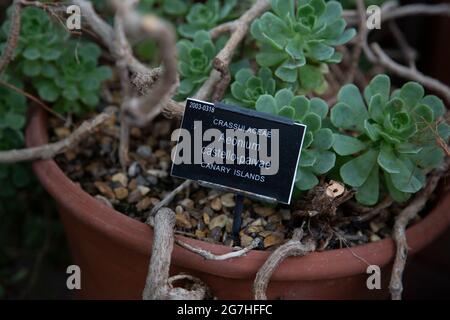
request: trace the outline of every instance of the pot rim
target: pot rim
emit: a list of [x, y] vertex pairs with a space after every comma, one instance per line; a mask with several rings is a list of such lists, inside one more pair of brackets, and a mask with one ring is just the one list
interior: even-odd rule
[[[87, 226], [95, 229], [119, 245], [124, 246], [146, 256], [150, 254], [153, 232], [151, 227], [111, 208], [96, 199], [83, 190], [79, 185], [71, 181], [59, 167], [54, 159], [37, 161], [33, 162], [33, 168], [40, 181], [45, 188], [54, 198], [58, 204], [59, 209], [75, 216], [81, 222]], [[303, 257], [290, 257], [281, 263], [272, 275], [271, 280], [280, 281], [332, 279], [350, 276], [365, 273], [368, 265], [385, 266], [393, 260], [395, 251], [395, 246], [391, 237], [379, 241], [344, 249], [338, 249], [312, 253]], [[185, 268], [223, 277], [238, 279], [253, 279], [256, 273], [265, 261], [271, 252], [265, 251], [251, 250], [246, 256], [224, 261], [216, 261], [206, 260], [194, 253], [175, 245], [172, 256], [172, 263]], [[407, 229], [406, 233], [411, 254], [417, 252], [440, 235], [450, 223], [450, 194], [446, 194], [427, 216]], [[26, 145], [31, 148], [48, 142], [47, 119], [45, 111], [36, 107], [32, 109], [31, 116], [26, 132]], [[216, 254], [222, 254], [232, 251], [229, 247], [210, 243], [177, 235], [178, 238], [192, 245]]]

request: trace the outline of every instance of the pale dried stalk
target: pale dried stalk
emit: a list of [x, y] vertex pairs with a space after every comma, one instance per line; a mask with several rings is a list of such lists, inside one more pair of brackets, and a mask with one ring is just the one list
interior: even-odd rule
[[125, 30], [132, 34], [145, 34], [156, 42], [161, 53], [162, 61], [164, 68], [163, 73], [158, 80], [152, 87], [149, 93], [144, 96], [131, 98], [126, 101], [124, 110], [130, 122], [139, 126], [144, 126], [155, 117], [155, 114], [159, 114], [165, 104], [178, 86], [178, 77], [176, 53], [177, 54], [175, 34], [171, 27], [156, 16], [149, 15], [139, 16], [128, 2], [120, 2], [116, 1], [115, 4], [120, 15], [124, 22]]
[[396, 244], [396, 254], [392, 270], [389, 288], [391, 293], [392, 300], [401, 300], [403, 289], [402, 278], [408, 254], [408, 247], [406, 235], [406, 229], [411, 220], [417, 217], [418, 213], [423, 209], [431, 195], [436, 188], [441, 177], [447, 172], [450, 162], [448, 157], [442, 168], [436, 170], [431, 173], [426, 186], [417, 194], [412, 202], [404, 209], [400, 213], [396, 218], [392, 236]]
[[130, 160], [129, 155], [130, 133], [130, 125], [127, 120], [125, 114], [125, 104], [130, 98], [130, 82], [126, 56], [131, 52], [131, 48], [126, 38], [122, 18], [117, 14], [115, 15], [114, 26], [115, 34], [114, 45], [120, 58], [116, 64], [119, 72], [119, 76], [122, 90], [122, 97], [120, 121], [119, 154], [119, 160], [123, 171], [125, 171]]
[[254, 249], [258, 247], [261, 239], [256, 238], [258, 239], [254, 239], [250, 245], [244, 248], [224, 254], [220, 255], [216, 255], [206, 250], [201, 249], [191, 245], [178, 239], [175, 239], [175, 243], [184, 248], [194, 253], [199, 255], [207, 260], [223, 261], [244, 256], [249, 252]]
[[367, 34], [368, 30], [366, 24], [366, 17], [365, 13], [366, 9], [365, 7], [364, 0], [357, 0], [357, 10], [359, 14], [359, 32], [357, 40], [354, 46], [352, 57], [351, 65], [348, 74], [346, 82], [348, 83], [352, 83], [354, 79], [356, 70], [358, 69], [360, 58], [365, 41], [366, 43]]
[[272, 253], [257, 273], [253, 287], [253, 293], [256, 300], [267, 300], [266, 292], [271, 276], [281, 262], [291, 256], [302, 256], [306, 255], [310, 252], [314, 251], [316, 246], [314, 242], [309, 240], [304, 243], [300, 242], [303, 236], [303, 232], [301, 228], [295, 230], [292, 239], [279, 247]]
[[372, 43], [372, 49], [377, 57], [377, 63], [384, 67], [391, 72], [401, 77], [419, 82], [420, 83], [427, 88], [435, 91], [441, 96], [450, 104], [450, 87], [449, 87], [438, 80], [428, 76], [422, 73], [414, 68], [406, 67], [397, 63], [390, 58], [381, 48], [377, 43]]
[[[381, 11], [381, 22], [385, 22], [391, 20], [410, 16], [423, 15], [437, 15], [450, 16], [450, 4], [411, 4], [407, 5], [399, 6], [394, 2], [390, 2], [382, 6]], [[359, 14], [358, 10], [345, 10], [343, 16], [349, 25], [354, 25], [358, 24], [359, 20]]]
[[76, 146], [87, 137], [93, 133], [96, 129], [108, 120], [111, 119], [114, 114], [115, 108], [110, 108], [92, 119], [84, 122], [66, 138], [60, 141], [36, 147], [18, 150], [0, 151], [0, 163], [13, 163], [25, 161], [31, 161], [49, 159]]
[[90, 26], [93, 31], [98, 35], [99, 35], [102, 41], [108, 48], [111, 53], [116, 60], [122, 59], [125, 54], [125, 59], [130, 70], [135, 73], [152, 73], [151, 69], [147, 67], [134, 57], [131, 50], [127, 50], [127, 49], [122, 52], [119, 51], [121, 48], [116, 46], [115, 37], [115, 33], [112, 27], [105, 21], [101, 17], [97, 15], [90, 1], [82, 0], [71, 0], [72, 3], [79, 6], [81, 10], [83, 17]]
[[[167, 208], [162, 208], [156, 214], [154, 222], [154, 236], [150, 261], [145, 287], [142, 294], [143, 300], [185, 300], [204, 299], [206, 294], [209, 290], [201, 281], [193, 277], [188, 278], [194, 282], [194, 286], [189, 290], [182, 288], [173, 288], [172, 283], [175, 281], [180, 280], [180, 276], [176, 276], [169, 279], [169, 272], [174, 242], [175, 213], [171, 210]], [[181, 276], [184, 280], [187, 276]]]
[[[229, 66], [237, 46], [242, 42], [248, 31], [253, 20], [260, 16], [265, 11], [271, 6], [267, 0], [256, 0], [258, 1], [237, 20], [233, 22], [234, 26], [233, 28], [229, 28], [229, 23], [224, 29], [232, 30], [232, 34], [223, 49], [216, 56], [213, 63], [214, 68], [221, 73], [221, 80], [217, 83], [214, 94], [213, 101], [220, 100], [228, 87], [231, 77], [229, 70]], [[215, 30], [223, 31], [224, 30], [220, 28]]]
[[14, 0], [13, 5], [13, 12], [11, 18], [11, 23], [9, 33], [2, 56], [0, 58], [0, 75], [4, 71], [13, 58], [13, 55], [19, 38], [21, 25], [21, 15], [22, 5], [20, 0]]
[[[153, 216], [163, 207], [167, 205], [173, 200], [176, 195], [184, 190], [190, 186], [192, 182], [191, 180], [185, 180], [183, 183], [173, 190], [168, 194], [158, 203], [153, 207], [148, 216], [148, 218], [152, 217]], [[149, 221], [147, 218], [147, 223], [149, 223]]]

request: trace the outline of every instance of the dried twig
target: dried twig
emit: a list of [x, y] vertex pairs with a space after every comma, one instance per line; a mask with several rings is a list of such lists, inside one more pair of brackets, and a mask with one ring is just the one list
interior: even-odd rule
[[402, 281], [402, 277], [406, 262], [408, 251], [408, 246], [406, 236], [406, 228], [411, 220], [417, 217], [417, 214], [423, 209], [431, 195], [436, 188], [440, 179], [447, 171], [450, 165], [450, 161], [449, 157], [441, 168], [433, 171], [428, 178], [427, 185], [417, 194], [412, 202], [396, 217], [392, 236], [396, 244], [396, 254], [392, 270], [390, 284], [389, 286], [391, 294], [391, 298], [394, 300], [401, 300], [403, 288]]
[[361, 215], [352, 218], [353, 221], [361, 222], [365, 222], [370, 220], [379, 214], [384, 210], [392, 205], [393, 201], [389, 196], [385, 198], [382, 201], [374, 207], [372, 208], [367, 207], [363, 207], [364, 213]]
[[[386, 21], [410, 16], [427, 15], [437, 15], [450, 16], [450, 4], [412, 4], [399, 6], [394, 2], [389, 2], [382, 6], [381, 11], [381, 22], [386, 22]], [[359, 14], [357, 10], [345, 10], [343, 16], [346, 20], [349, 25], [354, 25], [358, 24], [359, 20]]]
[[412, 69], [416, 69], [416, 66], [415, 61], [417, 56], [417, 52], [410, 46], [401, 30], [400, 29], [395, 21], [390, 21], [389, 23], [389, 27], [401, 50], [409, 67]]
[[364, 0], [357, 0], [357, 11], [359, 14], [359, 32], [357, 40], [354, 46], [352, 57], [351, 65], [349, 70], [347, 79], [346, 83], [352, 83], [354, 79], [356, 70], [357, 70], [359, 64], [361, 53], [367, 38], [367, 34], [368, 30], [366, 24], [366, 10]]
[[119, 160], [124, 171], [130, 161], [129, 156], [130, 130], [130, 125], [127, 120], [125, 114], [125, 103], [131, 98], [130, 93], [130, 84], [129, 73], [127, 65], [127, 56], [131, 50], [131, 48], [126, 38], [122, 19], [120, 15], [116, 14], [114, 23], [115, 37], [115, 41], [114, 45], [121, 58], [116, 63], [118, 68], [122, 92], [122, 97], [120, 121], [120, 131], [119, 154]]
[[176, 53], [177, 52], [175, 34], [171, 27], [163, 21], [155, 16], [147, 15], [141, 17], [134, 10], [127, 1], [121, 2], [116, 1], [115, 4], [121, 17], [124, 22], [125, 30], [132, 34], [144, 33], [150, 38], [155, 40], [161, 53], [162, 60], [164, 67], [163, 73], [158, 80], [152, 87], [149, 93], [144, 96], [131, 98], [126, 101], [124, 111], [129, 121], [134, 124], [139, 126], [143, 126], [153, 119], [156, 115], [160, 113], [163, 107], [176, 89], [178, 85], [178, 77]]
[[99, 114], [92, 119], [84, 122], [71, 134], [66, 138], [60, 141], [36, 147], [18, 150], [0, 151], [0, 163], [13, 163], [25, 161], [31, 161], [45, 159], [49, 159], [74, 147], [91, 134], [101, 125], [113, 116], [115, 108], [108, 108], [107, 110]]
[[155, 79], [155, 73], [160, 73], [160, 68], [154, 70], [147, 67], [134, 57], [132, 52], [133, 51], [123, 47], [124, 51], [121, 52], [117, 50], [121, 47], [116, 47], [115, 37], [115, 33], [112, 27], [97, 14], [94, 9], [91, 2], [86, 0], [72, 0], [72, 3], [79, 6], [82, 14], [86, 21], [94, 32], [99, 35], [104, 45], [108, 47], [109, 50], [115, 59], [118, 60], [124, 57], [131, 72], [139, 74], [146, 74], [151, 75], [149, 79]]
[[66, 119], [61, 115], [53, 110], [39, 99], [33, 95], [32, 95], [13, 85], [9, 83], [0, 80], [0, 86], [3, 86], [9, 89], [13, 90], [22, 95], [23, 95], [34, 102], [48, 112], [52, 114], [52, 115], [65, 122], [67, 122], [67, 119]]
[[185, 180], [183, 183], [173, 190], [163, 199], [157, 204], [153, 207], [148, 216], [147, 223], [149, 223], [149, 218], [153, 216], [163, 207], [169, 204], [178, 193], [179, 193], [190, 186], [192, 182], [191, 180]]
[[201, 249], [193, 246], [178, 239], [175, 239], [175, 243], [184, 248], [203, 257], [204, 259], [209, 260], [222, 261], [240, 257], [246, 255], [250, 251], [258, 247], [260, 242], [259, 238], [254, 239], [250, 245], [244, 248], [221, 255], [216, 255], [206, 250]]
[[21, 21], [21, 15], [22, 5], [20, 0], [14, 0], [13, 5], [13, 12], [11, 18], [11, 24], [9, 33], [2, 56], [0, 58], [0, 75], [4, 71], [13, 58], [14, 52], [16, 48], [20, 33]]
[[[174, 242], [175, 213], [171, 210], [167, 208], [162, 208], [157, 213], [155, 217], [154, 237], [153, 241], [151, 258], [150, 259], [148, 273], [144, 290], [142, 295], [144, 300], [162, 300], [169, 299], [174, 300], [199, 299], [204, 299], [207, 291], [209, 291], [201, 281], [193, 277], [189, 277], [190, 280], [194, 280], [194, 286], [189, 290], [182, 288], [173, 288], [172, 283], [175, 281], [180, 280], [180, 276], [169, 278], [169, 272]], [[184, 280], [187, 276], [182, 276]]]
[[229, 22], [224, 28], [216, 28], [212, 35], [218, 34], [217, 29], [221, 32], [227, 29], [232, 32], [230, 38], [222, 50], [216, 56], [213, 63], [215, 69], [221, 73], [221, 80], [216, 84], [213, 100], [214, 101], [220, 100], [228, 87], [231, 77], [229, 70], [229, 65], [232, 59], [234, 53], [238, 45], [239, 45], [246, 35], [250, 26], [251, 22], [259, 16], [270, 7], [268, 0], [259, 0], [237, 20], [233, 22], [233, 28]]
[[293, 238], [279, 247], [272, 253], [257, 273], [253, 287], [253, 292], [256, 300], [267, 300], [266, 291], [272, 274], [281, 262], [288, 257], [293, 256], [303, 256], [315, 250], [316, 245], [312, 240], [308, 240], [304, 243], [300, 242], [303, 236], [303, 232], [302, 228], [294, 230]]
[[431, 77], [425, 75], [419, 71], [413, 68], [406, 67], [399, 64], [392, 60], [381, 48], [377, 43], [373, 43], [371, 47], [376, 55], [378, 63], [387, 69], [391, 72], [401, 77], [416, 81], [422, 84], [429, 89], [435, 91], [445, 99], [450, 104], [450, 87], [449, 87], [438, 80]]

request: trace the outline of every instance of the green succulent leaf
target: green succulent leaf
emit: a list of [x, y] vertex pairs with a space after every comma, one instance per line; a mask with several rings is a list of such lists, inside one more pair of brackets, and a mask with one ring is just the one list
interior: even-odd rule
[[316, 176], [313, 172], [306, 168], [299, 167], [297, 170], [296, 177], [295, 186], [300, 190], [307, 190], [311, 189], [316, 186], [319, 182], [318, 178]]
[[400, 92], [399, 97], [404, 101], [407, 108], [411, 109], [416, 106], [417, 103], [422, 99], [424, 95], [424, 91], [423, 87], [419, 84], [415, 82], [408, 82], [401, 88]]
[[376, 163], [378, 155], [378, 151], [370, 149], [363, 154], [348, 162], [343, 165], [340, 170], [340, 174], [344, 182], [349, 185], [354, 187], [358, 187], [362, 186], [367, 179], [373, 167]]
[[278, 114], [278, 110], [277, 103], [274, 97], [270, 95], [263, 95], [257, 100], [256, 105], [256, 110], [272, 114]]
[[391, 83], [390, 85], [390, 78], [386, 75], [382, 74], [374, 77], [364, 91], [364, 96], [367, 103], [370, 104], [371, 100], [374, 96], [379, 95], [381, 100], [381, 104], [384, 105], [389, 100]]
[[400, 203], [406, 202], [410, 197], [412, 193], [406, 193], [401, 191], [396, 188], [392, 182], [392, 179], [389, 173], [385, 172], [384, 171], [384, 175], [387, 188], [392, 199], [397, 202]]
[[421, 170], [413, 164], [413, 163], [408, 157], [403, 157], [398, 160], [399, 172], [397, 173], [390, 173], [390, 174], [394, 187], [399, 190], [406, 193], [414, 193], [420, 190], [423, 186], [425, 182], [425, 176]]
[[399, 173], [401, 169], [400, 166], [401, 166], [397, 157], [395, 154], [393, 149], [391, 145], [384, 143], [383, 143], [381, 147], [380, 152], [378, 156], [378, 163], [382, 169], [389, 173]]
[[288, 118], [293, 119], [295, 115], [295, 111], [293, 107], [289, 106], [285, 106], [281, 108], [281, 109], [278, 113], [278, 115]]
[[333, 147], [334, 151], [339, 155], [343, 156], [350, 155], [357, 153], [366, 149], [366, 145], [358, 139], [350, 136], [339, 134], [333, 134], [334, 138]]
[[[352, 125], [347, 125], [347, 128], [343, 127], [343, 128], [347, 129], [351, 129], [359, 132], [363, 132], [364, 128], [364, 122], [369, 116], [368, 112], [358, 88], [354, 85], [350, 84], [345, 86], [339, 91], [338, 96], [338, 102], [345, 103], [348, 108], [342, 109], [338, 109], [340, 113], [344, 112], [348, 114], [341, 114], [336, 116], [341, 119], [344, 117], [351, 118], [346, 121]], [[333, 113], [334, 107], [332, 110], [332, 122], [333, 120]], [[341, 126], [334, 124], [338, 127], [341, 127]], [[347, 113], [349, 111], [352, 113]]]
[[271, 12], [267, 12], [253, 22], [251, 26], [251, 33], [261, 49], [256, 58], [259, 65], [274, 68], [274, 74], [284, 82], [296, 83], [298, 78], [302, 90], [320, 93], [326, 89], [326, 83], [323, 73], [327, 72], [323, 66], [341, 61], [342, 55], [335, 50], [335, 46], [342, 45], [351, 40], [357, 32], [353, 29], [346, 29], [346, 23], [342, 16], [342, 5], [335, 1], [326, 2], [322, 0], [270, 0]]
[[323, 128], [316, 131], [314, 136], [314, 140], [312, 146], [313, 147], [320, 150], [327, 150], [331, 148], [333, 144], [334, 140], [334, 136], [332, 131], [327, 128]]
[[335, 153], [328, 151], [323, 150], [319, 150], [315, 152], [316, 156], [316, 162], [313, 164], [312, 169], [313, 172], [318, 175], [324, 174], [331, 170], [334, 166], [335, 165], [336, 157]]
[[359, 187], [356, 193], [355, 197], [358, 202], [364, 205], [370, 206], [374, 205], [378, 202], [379, 198], [379, 192], [380, 188], [379, 183], [379, 167], [376, 165], [374, 165], [367, 179], [363, 184], [363, 185]]

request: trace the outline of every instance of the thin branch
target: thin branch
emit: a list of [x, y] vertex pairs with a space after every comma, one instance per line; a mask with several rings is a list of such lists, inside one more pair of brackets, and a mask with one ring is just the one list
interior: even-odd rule
[[356, 70], [358, 69], [358, 67], [363, 47], [366, 41], [367, 37], [368, 30], [366, 24], [366, 10], [364, 0], [357, 0], [357, 11], [359, 14], [359, 32], [358, 37], [353, 50], [351, 66], [349, 71], [346, 83], [352, 83], [354, 79]]
[[415, 63], [417, 55], [417, 52], [410, 46], [401, 30], [400, 29], [395, 21], [390, 21], [389, 23], [389, 27], [401, 50], [409, 67], [412, 69], [416, 69], [416, 65]]
[[[174, 242], [175, 213], [171, 210], [167, 208], [162, 208], [156, 213], [154, 224], [154, 234], [152, 247], [152, 251], [150, 259], [145, 287], [142, 294], [143, 300], [200, 300], [204, 299], [209, 291], [208, 287], [200, 280], [194, 277], [185, 275], [180, 275], [169, 278], [169, 273]], [[173, 287], [173, 282], [187, 279], [195, 284], [189, 289], [178, 287]]]
[[210, 30], [210, 35], [213, 40], [217, 39], [219, 37], [224, 34], [234, 32], [237, 26], [236, 20], [232, 21], [226, 22], [217, 26]]
[[388, 195], [382, 202], [379, 203], [379, 204], [372, 208], [366, 208], [370, 210], [367, 211], [363, 214], [359, 216], [354, 217], [353, 221], [361, 222], [365, 222], [370, 220], [392, 205], [393, 201]]
[[162, 207], [166, 206], [173, 200], [176, 195], [184, 190], [190, 186], [192, 182], [191, 180], [185, 180], [183, 183], [173, 190], [163, 199], [153, 207], [149, 214], [147, 221], [148, 224], [149, 222], [149, 218], [155, 215]]
[[207, 260], [222, 261], [240, 257], [246, 255], [250, 251], [258, 247], [260, 243], [260, 238], [255, 238], [250, 245], [244, 248], [221, 255], [216, 255], [206, 250], [201, 249], [193, 246], [178, 239], [175, 239], [175, 243], [184, 248], [190, 251], [199, 255]]
[[13, 10], [8, 38], [5, 45], [2, 56], [0, 58], [0, 74], [5, 70], [8, 64], [12, 61], [15, 49], [16, 49], [20, 33], [21, 21], [21, 15], [22, 5], [20, 0], [14, 0], [13, 5]]
[[[450, 4], [414, 4], [399, 6], [394, 2], [387, 2], [382, 6], [381, 11], [381, 23], [391, 20], [410, 16], [425, 15], [435, 15], [450, 16]], [[350, 26], [358, 24], [359, 20], [359, 14], [357, 10], [345, 10], [343, 14], [344, 18]]]
[[23, 95], [34, 102], [45, 110], [50, 113], [54, 116], [65, 122], [68, 120], [63, 117], [63, 116], [53, 110], [48, 106], [41, 101], [41, 100], [34, 96], [9, 83], [0, 80], [0, 85], [8, 88], [17, 92], [18, 93]]
[[253, 292], [256, 300], [267, 300], [266, 292], [271, 276], [281, 262], [291, 256], [303, 256], [315, 250], [315, 244], [313, 241], [309, 240], [304, 243], [300, 242], [303, 236], [303, 232], [301, 228], [294, 230], [293, 238], [276, 249], [269, 257], [257, 273], [253, 287]]
[[426, 186], [417, 194], [412, 202], [404, 209], [400, 213], [396, 218], [392, 235], [397, 247], [394, 263], [392, 270], [389, 288], [391, 293], [391, 298], [394, 300], [401, 300], [403, 288], [402, 281], [403, 272], [405, 267], [408, 251], [408, 246], [406, 236], [406, 228], [411, 221], [416, 218], [418, 213], [423, 209], [431, 195], [437, 187], [439, 181], [449, 168], [450, 162], [447, 157], [447, 160], [441, 168], [436, 170], [431, 173]]
[[[115, 33], [112, 27], [97, 14], [94, 9], [90, 1], [82, 0], [73, 0], [72, 3], [79, 6], [82, 14], [91, 28], [95, 33], [99, 35], [104, 45], [107, 46], [112, 55], [117, 59], [122, 58], [121, 54], [124, 55], [128, 66], [131, 72], [135, 73], [144, 74], [153, 74], [155, 71], [147, 67], [134, 57], [131, 50], [126, 50], [123, 52], [118, 52], [117, 49], [118, 49], [115, 45]], [[159, 68], [157, 72], [161, 71]], [[154, 79], [151, 76], [150, 79]]]
[[177, 53], [175, 37], [175, 33], [170, 26], [155, 16], [146, 15], [140, 18], [135, 11], [123, 9], [123, 18], [125, 23], [126, 29], [135, 33], [145, 33], [150, 38], [155, 40], [161, 53], [164, 67], [164, 71], [159, 80], [156, 82], [147, 95], [130, 99], [127, 102], [124, 110], [129, 117], [129, 121], [138, 126], [144, 126], [155, 117], [155, 114], [159, 114], [162, 109], [178, 86], [178, 75], [176, 53]]
[[84, 122], [71, 134], [66, 138], [60, 141], [36, 147], [17, 150], [0, 151], [0, 163], [13, 163], [25, 161], [31, 161], [45, 159], [49, 159], [74, 147], [95, 131], [98, 127], [111, 118], [114, 114], [115, 108], [108, 108], [107, 110], [90, 120]]
[[413, 4], [407, 5], [397, 7], [393, 9], [387, 8], [382, 12], [381, 17], [381, 21], [384, 22], [390, 20], [415, 15], [413, 16], [420, 15], [441, 15], [450, 17], [450, 4]]
[[445, 99], [450, 104], [450, 88], [438, 80], [431, 77], [425, 75], [416, 69], [403, 66], [392, 60], [381, 48], [377, 43], [373, 43], [372, 48], [377, 57], [378, 63], [384, 67], [391, 72], [401, 77], [419, 82], [429, 89], [435, 91]]
[[126, 38], [122, 19], [120, 15], [116, 14], [114, 22], [115, 38], [114, 45], [115, 49], [122, 58], [116, 62], [119, 73], [120, 82], [122, 90], [122, 98], [120, 120], [120, 130], [119, 153], [119, 159], [122, 169], [125, 170], [130, 160], [129, 155], [130, 131], [130, 126], [125, 115], [125, 104], [130, 98], [130, 83], [129, 74], [126, 57], [131, 50], [131, 48]]
[[154, 238], [153, 236], [152, 250], [145, 287], [142, 295], [144, 300], [162, 300], [167, 299], [169, 290], [168, 285], [169, 273], [171, 258], [174, 242], [174, 234], [173, 230], [175, 226], [175, 213], [171, 210], [167, 208], [163, 208], [158, 211], [155, 217]]
[[[220, 100], [229, 84], [231, 77], [229, 70], [229, 65], [233, 57], [233, 55], [237, 47], [245, 37], [252, 21], [258, 17], [271, 6], [267, 0], [258, 0], [253, 6], [242, 15], [239, 19], [234, 22], [235, 26], [228, 29], [233, 31], [229, 39], [223, 49], [216, 56], [213, 63], [215, 69], [221, 73], [222, 79], [217, 83], [214, 94], [213, 101]], [[224, 30], [219, 29], [220, 31]]]

